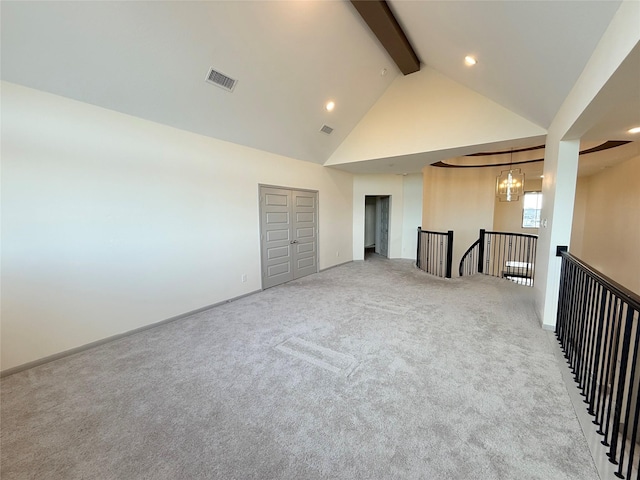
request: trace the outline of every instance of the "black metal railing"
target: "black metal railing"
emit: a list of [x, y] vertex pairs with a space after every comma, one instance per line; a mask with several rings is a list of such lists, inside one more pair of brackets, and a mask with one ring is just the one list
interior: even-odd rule
[[452, 270], [453, 248], [453, 231], [444, 232], [426, 231], [418, 227], [417, 257], [416, 262], [416, 266], [426, 272], [436, 276], [447, 278], [451, 278]]
[[462, 257], [459, 266], [459, 276], [479, 273], [508, 279], [520, 284], [533, 286], [535, 273], [535, 263], [537, 243], [537, 235], [503, 232], [487, 231], [481, 228], [478, 240], [472, 244]]
[[602, 444], [609, 448], [607, 455], [610, 462], [618, 466], [616, 474], [619, 478], [639, 478], [638, 471], [640, 464], [639, 428], [640, 404], [638, 400], [638, 388], [640, 374], [637, 370], [640, 334], [639, 322], [640, 296], [623, 287], [567, 252], [563, 252], [559, 297], [556, 334], [586, 404], [587, 410], [594, 418], [593, 423], [599, 427], [598, 431], [603, 437]]
[[471, 245], [463, 255], [460, 262], [459, 267], [459, 276], [470, 275], [478, 273], [482, 271], [479, 267], [479, 264], [481, 267], [484, 261], [479, 261], [480, 253], [480, 244], [481, 242], [479, 238]]

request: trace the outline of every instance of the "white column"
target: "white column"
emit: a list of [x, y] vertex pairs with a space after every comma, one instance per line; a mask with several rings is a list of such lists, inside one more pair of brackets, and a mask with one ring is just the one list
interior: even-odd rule
[[556, 247], [560, 245], [568, 246], [570, 242], [577, 174], [579, 151], [579, 140], [562, 141], [549, 137], [547, 141], [545, 153], [542, 208], [536, 262], [536, 304], [543, 328], [551, 330], [555, 328], [556, 320], [559, 285], [561, 258], [556, 256]]

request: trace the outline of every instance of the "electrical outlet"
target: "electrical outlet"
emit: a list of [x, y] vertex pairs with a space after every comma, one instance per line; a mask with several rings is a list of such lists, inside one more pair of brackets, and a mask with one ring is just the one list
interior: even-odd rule
[[241, 281], [242, 283], [246, 283], [247, 281], [247, 276], [246, 274], [242, 274], [241, 277]]

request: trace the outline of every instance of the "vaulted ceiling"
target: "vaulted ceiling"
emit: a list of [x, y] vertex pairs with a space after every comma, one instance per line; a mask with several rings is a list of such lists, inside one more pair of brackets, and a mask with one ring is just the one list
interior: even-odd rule
[[[349, 1], [207, 1], [14, 2], [2, 1], [2, 79], [189, 131], [302, 160], [324, 164], [402, 74]], [[620, 0], [531, 2], [517, 1], [392, 1], [388, 3], [423, 65], [459, 86], [483, 97], [545, 131], [580, 74], [620, 4]], [[231, 93], [204, 81], [210, 66], [239, 81]], [[640, 95], [632, 89], [610, 97], [632, 117], [640, 108]], [[603, 128], [620, 139], [610, 110], [603, 115]], [[424, 164], [447, 157], [450, 152], [435, 150], [423, 159]], [[474, 54], [479, 62], [471, 69], [462, 62], [465, 55]], [[632, 64], [621, 85], [633, 85], [635, 70]], [[323, 109], [328, 99], [337, 103], [333, 112]], [[334, 129], [330, 136], [319, 131], [325, 123]], [[596, 139], [604, 131], [594, 126], [589, 134]], [[384, 156], [399, 157], [404, 152], [389, 153]]]

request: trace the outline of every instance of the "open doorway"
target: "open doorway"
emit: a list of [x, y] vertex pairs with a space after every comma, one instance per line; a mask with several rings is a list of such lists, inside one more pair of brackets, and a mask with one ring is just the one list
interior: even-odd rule
[[388, 235], [390, 219], [390, 196], [365, 196], [365, 223], [364, 256], [365, 260], [373, 255], [378, 255], [388, 257], [388, 252], [389, 248], [388, 241]]

